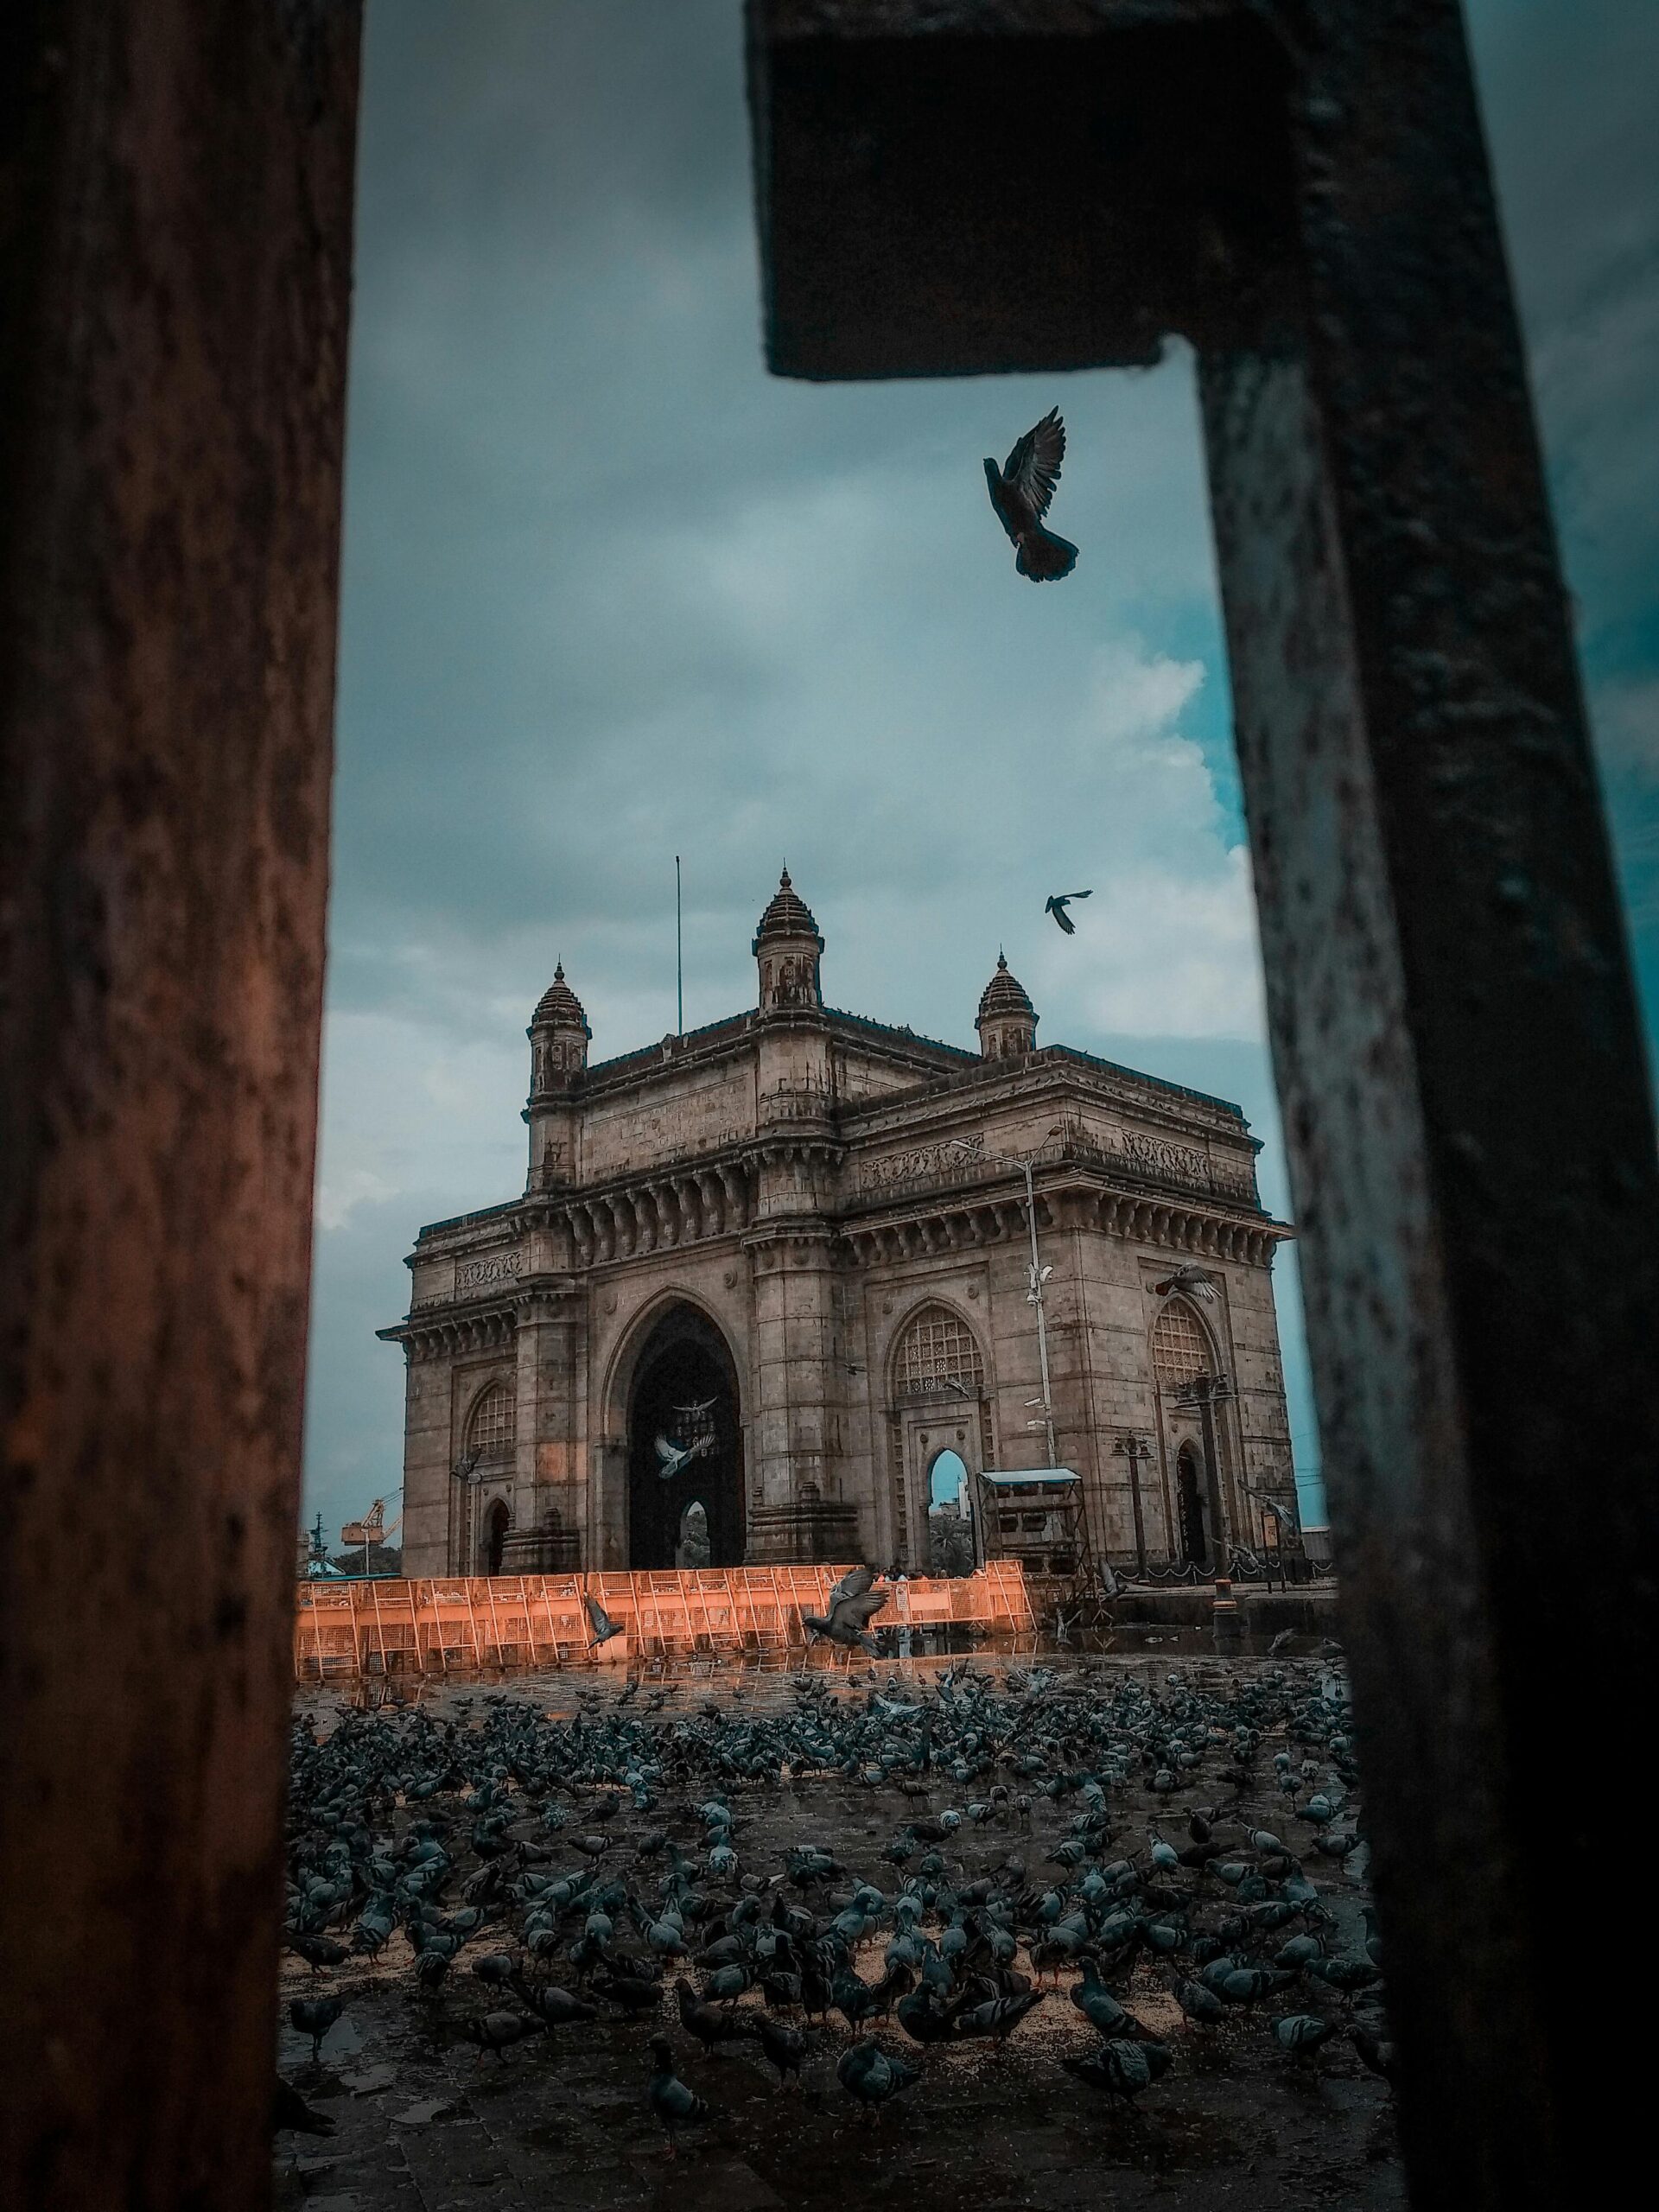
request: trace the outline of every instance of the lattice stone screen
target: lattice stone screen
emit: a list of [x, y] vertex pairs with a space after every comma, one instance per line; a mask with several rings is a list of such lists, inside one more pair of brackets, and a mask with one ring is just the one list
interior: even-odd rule
[[514, 1396], [504, 1383], [492, 1383], [478, 1399], [468, 1421], [467, 1446], [483, 1459], [498, 1459], [511, 1453], [516, 1436], [516, 1408]]
[[957, 1318], [942, 1307], [929, 1307], [911, 1320], [900, 1341], [896, 1366], [897, 1389], [899, 1396], [936, 1394], [942, 1387], [957, 1384], [972, 1398], [979, 1398], [983, 1382], [982, 1363], [971, 1333]]
[[1211, 1370], [1211, 1359], [1209, 1343], [1191, 1306], [1179, 1298], [1167, 1304], [1155, 1323], [1152, 1337], [1152, 1359], [1155, 1382], [1164, 1389], [1177, 1387]]

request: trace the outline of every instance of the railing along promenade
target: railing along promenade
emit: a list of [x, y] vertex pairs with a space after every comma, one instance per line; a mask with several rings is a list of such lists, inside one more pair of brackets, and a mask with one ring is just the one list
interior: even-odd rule
[[[305, 1581], [298, 1586], [294, 1648], [296, 1679], [314, 1681], [403, 1673], [429, 1675], [485, 1668], [519, 1669], [624, 1659], [646, 1653], [782, 1650], [808, 1642], [803, 1616], [825, 1611], [830, 1592], [849, 1567], [825, 1565], [644, 1572], [612, 1571], [537, 1576]], [[964, 1578], [906, 1580], [894, 1586], [875, 1627], [971, 1626], [988, 1630], [1027, 1631], [1034, 1626], [1030, 1593], [1019, 1563], [999, 1560]], [[596, 1639], [584, 1599], [593, 1598], [622, 1633], [601, 1643]]]

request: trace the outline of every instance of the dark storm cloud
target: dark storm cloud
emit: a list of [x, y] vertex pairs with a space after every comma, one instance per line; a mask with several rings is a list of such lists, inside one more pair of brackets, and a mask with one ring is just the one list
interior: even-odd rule
[[1620, 0], [1481, 0], [1471, 13], [1471, 35], [1544, 435], [1546, 456], [1577, 613], [1591, 707], [1652, 1032], [1659, 1022], [1659, 138], [1655, 127], [1655, 86], [1659, 84], [1659, 10]]
[[[334, 904], [309, 1456], [311, 1490], [331, 1519], [400, 1478], [401, 1370], [371, 1333], [405, 1298], [400, 1258], [416, 1226], [518, 1188], [526, 1013], [562, 954], [607, 1053], [659, 1036], [673, 1023], [672, 855], [686, 856], [687, 1020], [708, 1020], [750, 1001], [749, 934], [785, 852], [827, 936], [826, 987], [833, 1001], [963, 1041], [999, 940], [1039, 1003], [1044, 1031], [1238, 1098], [1272, 1135], [1254, 930], [1236, 800], [1190, 365], [1179, 353], [1153, 374], [814, 388], [763, 374], [737, 8], [728, 2], [373, 0], [367, 44], [350, 430]], [[1633, 893], [1644, 896], [1641, 837], [1659, 767], [1652, 610], [1654, 401], [1628, 358], [1653, 311], [1654, 181], [1639, 116], [1659, 37], [1655, 11], [1496, 0], [1476, 16], [1476, 48]], [[1040, 591], [1016, 580], [978, 469], [1058, 399], [1071, 436], [1054, 524], [1084, 549], [1076, 578]], [[1068, 944], [1042, 921], [1042, 898], [1060, 882], [1096, 885], [1085, 928]], [[1297, 1347], [1289, 1342], [1300, 1463], [1317, 1463]], [[1272, 1203], [1286, 1208], [1275, 1147], [1267, 1157]]]

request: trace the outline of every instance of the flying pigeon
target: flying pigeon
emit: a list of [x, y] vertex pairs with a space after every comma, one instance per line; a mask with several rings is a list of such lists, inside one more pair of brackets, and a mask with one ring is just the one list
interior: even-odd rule
[[1058, 479], [1065, 447], [1065, 425], [1055, 408], [1015, 443], [1002, 470], [988, 456], [983, 462], [993, 506], [1016, 551], [1016, 572], [1033, 581], [1057, 579], [1070, 574], [1077, 562], [1078, 548], [1042, 526]]
[[802, 1614], [803, 1624], [811, 1637], [821, 1637], [852, 1649], [860, 1646], [874, 1656], [879, 1649], [868, 1631], [869, 1622], [887, 1602], [887, 1592], [873, 1591], [874, 1572], [866, 1567], [853, 1570], [836, 1585], [830, 1593], [827, 1615]]
[[1090, 890], [1084, 890], [1071, 893], [1052, 895], [1046, 900], [1045, 912], [1052, 914], [1058, 927], [1066, 934], [1075, 934], [1075, 925], [1065, 911], [1071, 900], [1085, 899], [1092, 894]]
[[623, 1632], [620, 1625], [613, 1621], [598, 1600], [589, 1594], [584, 1593], [583, 1602], [596, 1646]]
[[676, 1445], [661, 1433], [655, 1440], [655, 1447], [660, 1464], [658, 1472], [664, 1481], [674, 1478], [692, 1459], [705, 1454], [712, 1444], [712, 1437], [705, 1436], [685, 1446]]
[[1168, 1277], [1153, 1286], [1155, 1294], [1166, 1298], [1181, 1294], [1196, 1298], [1207, 1304], [1218, 1303], [1216, 1279], [1211, 1272], [1195, 1264], [1186, 1264], [1179, 1268]]

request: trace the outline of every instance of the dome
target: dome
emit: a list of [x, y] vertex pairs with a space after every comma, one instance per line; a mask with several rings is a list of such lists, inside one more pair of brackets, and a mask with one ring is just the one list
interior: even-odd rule
[[988, 1020], [1011, 1016], [1034, 1023], [1037, 1018], [1030, 997], [1008, 969], [1005, 957], [1000, 952], [995, 972], [981, 996], [976, 1026], [982, 1028]]
[[582, 1006], [565, 980], [562, 963], [556, 967], [555, 979], [537, 1005], [531, 1025], [531, 1029], [548, 1027], [580, 1030], [583, 1037], [592, 1037]]
[[793, 889], [786, 866], [782, 872], [779, 886], [760, 918], [752, 950], [758, 954], [763, 943], [781, 938], [810, 938], [822, 953], [824, 946], [811, 912]]

